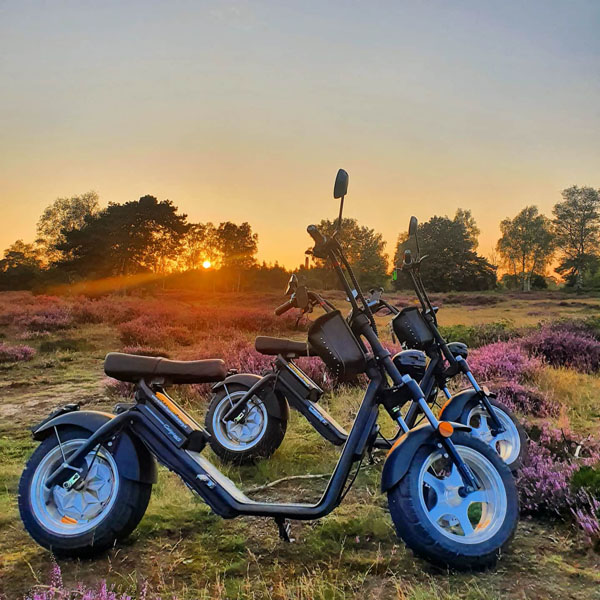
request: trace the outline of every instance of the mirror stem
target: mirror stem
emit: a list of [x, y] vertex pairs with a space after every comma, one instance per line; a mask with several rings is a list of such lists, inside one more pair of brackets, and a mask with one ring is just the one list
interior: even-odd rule
[[338, 220], [336, 230], [339, 233], [341, 231], [342, 219], [344, 200], [345, 196], [342, 196], [341, 199], [340, 204], [340, 208]]

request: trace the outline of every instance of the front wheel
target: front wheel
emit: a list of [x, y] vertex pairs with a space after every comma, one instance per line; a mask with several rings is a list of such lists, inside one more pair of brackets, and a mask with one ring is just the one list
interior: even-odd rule
[[113, 455], [104, 447], [96, 448], [86, 456], [88, 471], [84, 480], [68, 491], [58, 484], [49, 490], [45, 484], [51, 473], [91, 435], [89, 431], [73, 426], [58, 429], [41, 443], [30, 458], [20, 479], [18, 503], [23, 525], [34, 540], [56, 554], [75, 557], [96, 555], [113, 546], [116, 541], [127, 537], [135, 528], [144, 514], [150, 499], [152, 485], [127, 479], [122, 476]]
[[243, 397], [249, 388], [240, 384], [229, 384], [218, 391], [212, 398], [205, 420], [205, 427], [211, 435], [209, 443], [212, 449], [223, 461], [235, 464], [247, 464], [262, 458], [269, 458], [277, 449], [283, 441], [287, 427], [287, 420], [277, 418], [269, 414], [266, 405], [260, 397], [254, 396], [249, 400], [246, 411], [242, 415], [239, 421], [225, 421], [224, 417], [232, 406]]
[[463, 481], [456, 467], [447, 457], [443, 449], [432, 443], [424, 445], [416, 452], [405, 476], [388, 494], [390, 512], [398, 534], [415, 554], [434, 564], [459, 570], [476, 570], [492, 567], [510, 542], [515, 532], [519, 516], [518, 497], [514, 479], [507, 466], [489, 446], [465, 432], [456, 432], [451, 438], [459, 454], [475, 475], [480, 489], [466, 494]]

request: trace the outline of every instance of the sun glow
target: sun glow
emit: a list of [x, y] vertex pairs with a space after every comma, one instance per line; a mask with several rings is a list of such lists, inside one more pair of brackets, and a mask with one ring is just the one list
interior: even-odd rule
[[202, 264], [203, 268], [205, 269], [209, 269], [212, 265], [212, 264], [209, 260], [205, 260]]

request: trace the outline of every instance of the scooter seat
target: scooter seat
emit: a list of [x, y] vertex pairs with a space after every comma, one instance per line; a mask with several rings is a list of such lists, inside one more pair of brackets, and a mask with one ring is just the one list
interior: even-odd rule
[[255, 341], [255, 347], [256, 351], [264, 355], [280, 355], [296, 357], [297, 356], [308, 356], [310, 355], [308, 343], [285, 339], [266, 336], [258, 336]]
[[152, 357], [118, 353], [109, 353], [105, 359], [104, 368], [106, 375], [122, 381], [136, 383], [143, 379], [148, 380], [159, 378], [165, 379], [165, 383], [176, 384], [187, 384], [216, 382], [224, 380], [227, 375], [227, 371], [224, 361], [219, 359], [214, 359], [191, 361], [177, 361], [159, 357]]

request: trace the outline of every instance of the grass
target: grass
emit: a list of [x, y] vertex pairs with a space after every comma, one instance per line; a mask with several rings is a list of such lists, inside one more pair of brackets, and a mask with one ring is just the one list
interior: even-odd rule
[[[63, 576], [68, 586], [80, 580], [92, 586], [104, 578], [121, 590], [136, 594], [145, 580], [166, 599], [175, 594], [182, 598], [328, 599], [367, 598], [425, 600], [553, 598], [600, 599], [600, 556], [587, 548], [573, 531], [557, 523], [523, 519], [511, 550], [494, 571], [481, 574], [458, 574], [437, 571], [412, 556], [396, 538], [387, 510], [387, 504], [378, 487], [382, 455], [378, 463], [363, 470], [342, 506], [319, 522], [293, 522], [294, 545], [280, 542], [272, 520], [247, 518], [224, 520], [214, 515], [172, 474], [162, 468], [148, 511], [130, 539], [97, 560], [60, 560]], [[104, 321], [74, 325], [69, 329], [22, 342], [10, 322], [0, 329], [7, 344], [27, 343], [39, 351], [31, 361], [0, 366], [0, 594], [11, 600], [23, 597], [34, 585], [47, 583], [53, 557], [29, 539], [20, 522], [16, 505], [16, 488], [24, 462], [34, 447], [28, 428], [55, 407], [76, 400], [90, 408], [109, 409], [115, 402], [107, 397], [103, 384], [102, 359], [107, 351], [122, 348], [116, 325]], [[321, 439], [299, 415], [293, 412], [285, 442], [272, 459], [248, 468], [223, 467], [227, 475], [245, 489], [291, 474], [331, 472], [339, 452]], [[518, 325], [532, 325], [549, 316], [586, 316], [579, 304], [600, 305], [597, 299], [557, 298], [547, 295], [529, 300], [504, 295], [495, 305], [469, 306], [442, 303], [439, 320], [445, 325], [470, 325], [507, 319]], [[600, 421], [600, 378], [564, 369], [543, 368], [535, 384], [558, 399], [565, 407], [562, 415], [577, 432], [597, 432]], [[324, 489], [326, 479], [292, 481], [260, 493], [260, 498], [315, 500]], [[349, 426], [361, 400], [361, 390], [345, 387], [323, 400], [326, 408], [342, 425]], [[220, 302], [255, 308], [276, 306], [280, 297], [251, 295], [247, 298], [221, 297]], [[197, 394], [185, 394], [185, 404], [201, 420], [205, 406]], [[190, 306], [208, 307], [209, 299], [187, 296], [173, 299]], [[301, 338], [304, 334], [289, 329], [285, 335]], [[184, 350], [190, 357], [203, 342]], [[380, 422], [390, 434], [391, 426], [383, 416]], [[534, 317], [531, 313], [544, 309], [544, 317]]]

